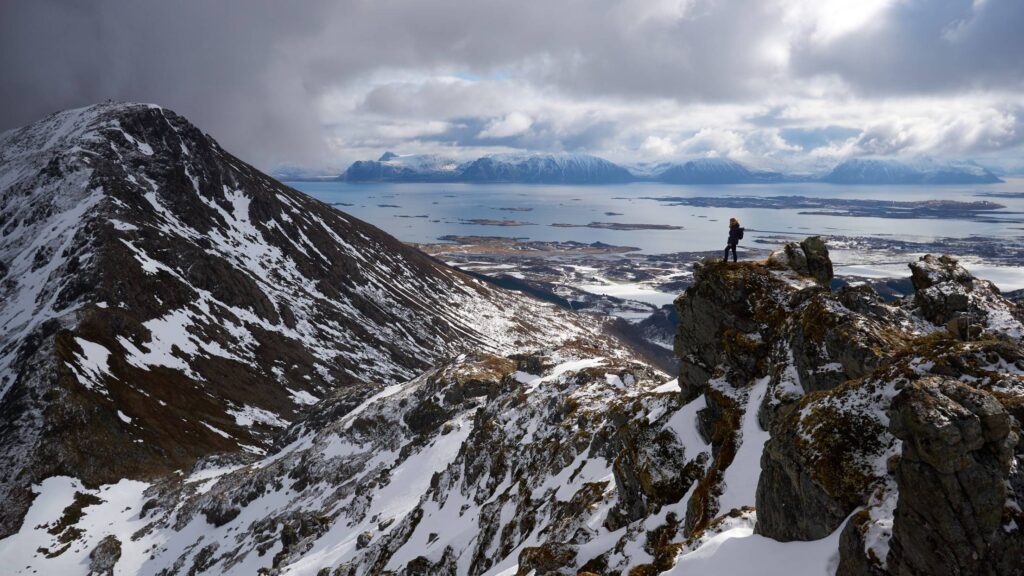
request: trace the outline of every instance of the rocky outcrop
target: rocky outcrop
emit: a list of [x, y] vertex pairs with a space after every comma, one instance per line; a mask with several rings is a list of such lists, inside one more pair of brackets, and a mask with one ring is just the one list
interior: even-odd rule
[[100, 542], [90, 553], [89, 571], [88, 576], [113, 576], [114, 572], [114, 568], [121, 556], [121, 543], [116, 537], [111, 535], [104, 538]]
[[[698, 530], [726, 510], [719, 510], [716, 496], [722, 489], [722, 474], [731, 464], [741, 440], [739, 428], [742, 413], [756, 409], [761, 427], [772, 432], [761, 456], [761, 479], [757, 494], [759, 532], [780, 540], [803, 540], [823, 537], [836, 529], [852, 509], [866, 502], [867, 492], [878, 472], [866, 462], [891, 446], [884, 422], [871, 410], [869, 397], [885, 393], [885, 385], [847, 386], [849, 382], [865, 378], [892, 357], [906, 339], [925, 324], [906, 310], [885, 304], [869, 287], [847, 287], [834, 294], [828, 287], [833, 271], [825, 244], [817, 237], [789, 245], [764, 263], [715, 263], [696, 266], [693, 285], [676, 303], [681, 322], [675, 348], [681, 359], [680, 385], [684, 401], [702, 396], [706, 407], [701, 413], [701, 432], [713, 445], [711, 472], [698, 484], [687, 518], [687, 530]], [[755, 382], [767, 379], [767, 392], [757, 406], [744, 405]]]
[[773, 251], [770, 255], [767, 262], [769, 266], [777, 268], [789, 268], [802, 275], [812, 277], [822, 285], [828, 286], [833, 278], [833, 267], [824, 241], [818, 236], [812, 236], [800, 242], [789, 242], [780, 250]]
[[[107, 509], [89, 508], [87, 513], [113, 522], [78, 522], [81, 513], [54, 524], [76, 533], [75, 547], [64, 552], [66, 562], [78, 558], [78, 549], [131, 522], [130, 538], [121, 537], [123, 555], [141, 561], [139, 572], [171, 575], [280, 573], [477, 575], [515, 569], [553, 574], [654, 574], [671, 567], [681, 534], [687, 495], [705, 474], [711, 458], [709, 446], [697, 435], [697, 406], [684, 404], [668, 377], [633, 359], [625, 348], [610, 337], [594, 337], [533, 353], [502, 356], [482, 353], [462, 355], [400, 385], [344, 387], [320, 404], [317, 411], [289, 428], [268, 458], [207, 457], [190, 474], [169, 476], [149, 488], [129, 483], [118, 490], [138, 492], [133, 499], [122, 494]], [[97, 503], [104, 490], [80, 488], [84, 499]], [[35, 541], [60, 538], [31, 534]]]
[[[924, 317], [935, 324], [944, 326], [953, 334], [962, 339], [979, 339], [984, 331], [1007, 332], [1006, 328], [1024, 317], [1016, 305], [1004, 298], [992, 282], [975, 278], [952, 257], [927, 255], [916, 262], [910, 264], [912, 275], [911, 279], [915, 290], [915, 301]], [[1014, 333], [1009, 334], [1019, 337], [1020, 333]]]
[[755, 532], [780, 541], [821, 539], [841, 529], [839, 574], [1014, 573], [1006, 559], [1020, 549], [1018, 478], [1017, 412], [1024, 412], [1024, 369], [1019, 311], [989, 283], [975, 279], [952, 258], [927, 256], [911, 265], [916, 293], [902, 302], [886, 303], [866, 285], [830, 291], [831, 265], [820, 239], [810, 239], [778, 249], [764, 264], [712, 264], [695, 267], [694, 284], [677, 302], [681, 323], [675, 347], [682, 361], [680, 384], [684, 399], [704, 398], [700, 430], [712, 443], [712, 464], [691, 498], [686, 533], [691, 534], [715, 523], [717, 495], [727, 489], [722, 478], [742, 442], [739, 422], [744, 410], [743, 393], [764, 377], [770, 385], [758, 412], [761, 425], [771, 433], [761, 453]]
[[680, 385], [684, 400], [689, 401], [703, 393], [709, 380], [716, 376], [723, 376], [736, 385], [741, 386], [766, 373], [769, 344], [776, 328], [783, 323], [784, 305], [772, 296], [785, 293], [785, 282], [776, 277], [765, 267], [750, 263], [695, 263], [693, 284], [675, 303], [681, 324], [673, 347], [680, 360]]
[[1020, 513], [1009, 493], [1008, 478], [1014, 465], [1014, 451], [1019, 441], [1019, 426], [994, 396], [955, 380], [930, 378], [909, 385], [896, 396], [890, 407], [892, 433], [903, 441], [902, 455], [896, 468], [896, 478], [899, 489], [888, 568], [895, 574], [1011, 574], [1020, 572], [1020, 551], [1024, 540], [1013, 516]]

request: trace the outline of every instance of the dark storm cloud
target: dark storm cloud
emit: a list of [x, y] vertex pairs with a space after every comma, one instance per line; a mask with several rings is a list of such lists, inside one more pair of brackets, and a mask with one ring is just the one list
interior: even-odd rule
[[[838, 0], [668, 0], [529, 2], [518, 0], [365, 0], [278, 2], [267, 0], [94, 0], [6, 0], [0, 4], [0, 130], [26, 124], [54, 110], [112, 99], [154, 102], [180, 111], [246, 159], [263, 164], [321, 161], [329, 155], [364, 154], [369, 148], [436, 141], [458, 146], [585, 150], [623, 148], [644, 141], [663, 151], [701, 131], [720, 131], [714, 141], [773, 141], [771, 130], [782, 127], [813, 130], [841, 121], [820, 118], [822, 99], [846, 106], [850, 129], [867, 130], [869, 119], [850, 107], [880, 108], [848, 99], [993, 91], [1019, 106], [1022, 87], [1024, 4], [1018, 0], [865, 2], [867, 19], [842, 33], [822, 33], [834, 11], [862, 5]], [[997, 123], [993, 131], [1014, 123], [1002, 102], [987, 102], [976, 117]], [[751, 113], [735, 113], [729, 106], [751, 106]], [[1015, 141], [1000, 131], [994, 143]], [[800, 115], [814, 109], [815, 119]]]
[[[320, 25], [315, 12], [307, 14], [277, 2], [137, 2], [131, 1], [63, 2], [46, 0], [27, 2], [4, 2], [0, 12], [0, 52], [4, 53], [0, 89], [0, 127], [7, 128], [28, 123], [51, 111], [111, 99], [153, 102], [173, 107], [229, 144], [242, 148], [259, 158], [279, 147], [316, 147], [319, 127], [316, 117], [295, 106], [305, 100], [301, 79], [288, 76], [285, 55], [276, 51], [281, 40], [314, 32]], [[266, 142], [276, 134], [284, 142]]]
[[621, 126], [611, 121], [599, 120], [578, 122], [574, 125], [565, 127], [556, 126], [548, 121], [536, 121], [528, 128], [519, 133], [501, 137], [486, 136], [487, 128], [494, 122], [494, 118], [470, 117], [460, 117], [452, 120], [448, 128], [441, 133], [422, 136], [418, 139], [425, 142], [436, 142], [451, 146], [469, 148], [511, 148], [542, 152], [596, 152], [602, 150], [621, 133]]
[[896, 3], [882, 22], [821, 47], [805, 45], [794, 51], [794, 69], [799, 74], [837, 74], [858, 91], [873, 94], [915, 93], [985, 88], [1019, 90], [1024, 86], [1024, 3], [1019, 0], [921, 0]]

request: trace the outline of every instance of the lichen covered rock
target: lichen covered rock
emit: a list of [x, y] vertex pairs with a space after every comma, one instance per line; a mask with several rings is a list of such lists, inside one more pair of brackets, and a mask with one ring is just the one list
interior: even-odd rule
[[1021, 547], [1019, 529], [1003, 530], [1008, 521], [1008, 475], [1015, 464], [1014, 453], [1019, 437], [1006, 410], [992, 395], [955, 380], [931, 378], [907, 386], [892, 402], [892, 432], [903, 441], [903, 453], [895, 472], [900, 492], [896, 509], [892, 549], [887, 562], [891, 571], [902, 574], [1008, 574], [1020, 570], [1020, 565], [1010, 566], [1005, 545], [1008, 533], [1016, 532], [1016, 548]]

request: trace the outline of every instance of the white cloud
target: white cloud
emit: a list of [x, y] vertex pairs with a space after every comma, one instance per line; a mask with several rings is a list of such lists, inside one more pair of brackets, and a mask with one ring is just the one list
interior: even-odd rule
[[528, 130], [533, 124], [533, 121], [531, 117], [520, 112], [511, 112], [502, 118], [493, 120], [489, 122], [486, 128], [479, 133], [479, 138], [493, 138], [497, 139], [504, 138], [521, 134]]
[[674, 156], [677, 152], [677, 147], [668, 137], [648, 136], [641, 146], [641, 151], [646, 154], [659, 157], [667, 157]]
[[441, 121], [428, 121], [426, 122], [407, 122], [382, 125], [378, 127], [378, 133], [382, 138], [389, 139], [413, 139], [440, 134], [442, 134], [450, 128], [450, 123]]

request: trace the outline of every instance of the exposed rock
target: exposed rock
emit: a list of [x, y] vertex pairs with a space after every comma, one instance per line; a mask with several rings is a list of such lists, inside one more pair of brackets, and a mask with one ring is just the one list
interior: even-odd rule
[[[1019, 436], [1011, 427], [1011, 418], [1002, 405], [991, 395], [954, 380], [933, 378], [917, 382], [904, 389], [892, 402], [892, 432], [903, 441], [903, 452], [896, 471], [896, 479], [900, 489], [891, 550], [888, 560], [890, 570], [898, 574], [983, 574], [1018, 573], [1020, 565], [1010, 566], [1004, 558], [1008, 551], [1003, 545], [1008, 476], [1014, 461], [1013, 452]], [[1022, 539], [1017, 528], [1015, 540]]]
[[102, 539], [90, 553], [89, 576], [113, 576], [115, 567], [122, 554], [121, 542], [114, 535], [108, 535]]
[[788, 242], [782, 249], [773, 251], [769, 256], [767, 261], [768, 265], [777, 268], [790, 269], [804, 276], [810, 276], [823, 286], [829, 286], [833, 276], [833, 267], [824, 241], [818, 236], [812, 236], [800, 242]]
[[726, 377], [735, 384], [743, 386], [756, 377], [767, 373], [768, 340], [764, 339], [783, 323], [784, 306], [775, 297], [786, 292], [784, 283], [763, 266], [753, 263], [728, 263], [714, 262], [694, 265], [694, 284], [674, 303], [681, 319], [674, 348], [681, 361], [679, 382], [684, 402], [701, 394], [719, 366], [728, 367]]
[[617, 505], [610, 511], [606, 525], [611, 531], [647, 516], [663, 505], [680, 501], [693, 484], [702, 476], [708, 464], [706, 454], [688, 454], [673, 431], [666, 429], [658, 430], [632, 419], [629, 414], [616, 414], [613, 419], [622, 422], [617, 431], [615, 441], [621, 448], [614, 462], [613, 470], [619, 498]]
[[1002, 296], [996, 286], [988, 281], [975, 278], [954, 258], [947, 255], [939, 256], [927, 255], [910, 264], [913, 285], [915, 289], [914, 301], [924, 317], [934, 324], [946, 327], [949, 332], [962, 339], [968, 340], [980, 338], [982, 332], [987, 330], [1020, 338], [1022, 334], [1022, 314], [1018, 306]]
[[542, 574], [554, 576], [569, 573], [559, 569], [575, 564], [576, 550], [574, 546], [561, 543], [550, 543], [542, 546], [526, 548], [519, 554], [519, 568], [516, 576], [525, 576], [529, 574]]

